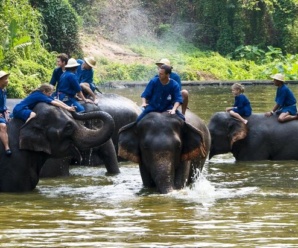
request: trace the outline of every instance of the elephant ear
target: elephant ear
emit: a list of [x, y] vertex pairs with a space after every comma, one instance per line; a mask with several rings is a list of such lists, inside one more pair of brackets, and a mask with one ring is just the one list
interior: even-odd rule
[[138, 139], [136, 129], [136, 122], [133, 122], [121, 128], [118, 133], [119, 134], [118, 141], [118, 156], [133, 162], [138, 163], [140, 162]]
[[206, 147], [204, 142], [203, 135], [202, 131], [199, 130], [188, 123], [185, 122], [183, 127], [182, 130], [182, 139], [183, 145], [181, 153], [181, 160], [184, 161], [188, 160], [192, 160], [199, 157], [206, 158], [207, 156]]
[[27, 123], [22, 126], [20, 130], [19, 143], [19, 149], [40, 152], [44, 152], [48, 154], [51, 154], [51, 148], [45, 132], [46, 132], [45, 128], [39, 122], [38, 118], [33, 118]]
[[244, 139], [247, 135], [248, 131], [247, 125], [242, 122], [239, 121], [233, 118], [231, 118], [228, 125], [228, 130], [230, 142], [230, 144], [231, 148], [236, 141]]

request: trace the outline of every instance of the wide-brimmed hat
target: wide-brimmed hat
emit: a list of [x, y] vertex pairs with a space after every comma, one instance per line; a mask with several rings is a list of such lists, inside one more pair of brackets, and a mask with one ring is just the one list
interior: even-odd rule
[[71, 68], [80, 66], [80, 64], [75, 60], [77, 59], [72, 58], [70, 60], [69, 58], [67, 65], [66, 64], [65, 68]]
[[0, 78], [4, 77], [5, 76], [9, 75], [11, 74], [4, 71], [0, 71]]
[[94, 57], [87, 57], [85, 58], [84, 59], [84, 60], [90, 67], [95, 68], [96, 68], [96, 59], [95, 61]]
[[157, 65], [166, 65], [171, 66], [170, 63], [170, 61], [166, 58], [161, 59], [159, 62], [154, 63]]
[[276, 74], [270, 77], [273, 79], [283, 82], [285, 81], [284, 76], [283, 74], [280, 73]]

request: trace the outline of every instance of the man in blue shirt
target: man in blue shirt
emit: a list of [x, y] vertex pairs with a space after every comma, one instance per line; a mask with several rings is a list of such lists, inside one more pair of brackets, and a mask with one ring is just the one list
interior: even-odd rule
[[58, 54], [56, 58], [57, 67], [54, 70], [52, 74], [52, 77], [49, 83], [54, 86], [58, 83], [62, 74], [64, 73], [65, 69], [65, 65], [66, 65], [68, 61], [68, 57], [67, 54], [63, 53], [59, 54]]
[[273, 108], [273, 110], [264, 114], [268, 117], [271, 116], [275, 113], [279, 115], [278, 117], [278, 121], [281, 122], [285, 122], [298, 119], [297, 112], [296, 103], [296, 99], [292, 91], [284, 84], [285, 80], [284, 79], [284, 75], [283, 75], [279, 73], [272, 76], [270, 77], [273, 79], [274, 85], [278, 87], [277, 88], [275, 100], [276, 104]]
[[[179, 85], [183, 100], [183, 104], [181, 106], [183, 116], [184, 115], [185, 115], [186, 110], [188, 106], [188, 97], [189, 95], [187, 90], [182, 90], [181, 81], [180, 76], [176, 73], [171, 71], [170, 78], [176, 81]], [[160, 66], [165, 65], [171, 66], [170, 63], [170, 61], [166, 58], [164, 58], [155, 64], [159, 67], [157, 68], [160, 68]]]
[[80, 66], [74, 58], [70, 58], [72, 59], [69, 59], [67, 65], [65, 66], [66, 70], [61, 77], [59, 82], [58, 95], [59, 100], [63, 101], [63, 102], [69, 106], [73, 106], [75, 107], [77, 112], [81, 112], [85, 111], [85, 108], [79, 103], [75, 97], [77, 93], [80, 98], [81, 99], [86, 102], [93, 103], [90, 99], [86, 99], [83, 93], [82, 92], [76, 73], [78, 66]]
[[86, 93], [91, 96], [95, 104], [99, 103], [98, 102], [98, 99], [96, 99], [96, 95], [94, 92], [96, 88], [96, 87], [93, 81], [94, 72], [93, 69], [94, 68], [96, 67], [96, 60], [92, 57], [86, 57], [88, 58], [84, 58], [84, 60], [78, 59], [77, 61], [80, 65], [78, 68], [76, 73], [78, 78], [79, 83], [84, 93]]
[[4, 146], [6, 156], [11, 156], [12, 152], [10, 149], [9, 145], [9, 141], [7, 131], [7, 123], [9, 120], [9, 115], [8, 110], [6, 104], [6, 99], [7, 97], [6, 92], [6, 88], [8, 84], [8, 78], [10, 74], [3, 71], [0, 71], [0, 139], [2, 142]]
[[166, 65], [162, 65], [159, 70], [159, 76], [151, 79], [141, 96], [142, 100], [142, 107], [144, 107], [144, 111], [141, 113], [137, 119], [137, 122], [141, 120], [145, 115], [151, 112], [163, 112], [167, 111], [171, 114], [176, 114], [185, 121], [184, 117], [177, 109], [183, 102], [181, 93], [180, 92], [179, 84], [177, 82], [170, 78], [171, 71], [171, 67]]

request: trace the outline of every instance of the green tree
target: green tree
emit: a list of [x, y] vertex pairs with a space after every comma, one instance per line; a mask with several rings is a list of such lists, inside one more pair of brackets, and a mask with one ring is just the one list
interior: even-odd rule
[[79, 24], [80, 20], [76, 12], [72, 7], [67, 0], [30, 0], [31, 5], [36, 8], [42, 13], [45, 30], [46, 35], [43, 36], [43, 39], [46, 44], [49, 44], [48, 49], [51, 51], [63, 52], [73, 56], [82, 57], [82, 50], [80, 46], [79, 33]]

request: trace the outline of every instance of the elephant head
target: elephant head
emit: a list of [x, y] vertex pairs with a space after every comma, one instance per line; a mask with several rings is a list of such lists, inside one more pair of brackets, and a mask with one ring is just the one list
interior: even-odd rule
[[183, 121], [179, 117], [166, 113], [150, 113], [137, 123], [132, 123], [123, 127], [119, 132], [118, 155], [133, 162], [139, 163], [142, 179], [145, 186], [156, 186], [161, 193], [166, 193], [176, 188], [177, 181], [182, 182], [185, 184], [189, 177], [189, 166], [183, 166], [185, 161], [189, 161], [198, 158], [206, 159], [207, 153], [204, 144], [202, 132], [189, 124]]
[[[67, 154], [70, 148], [74, 147], [81, 150], [99, 146], [106, 142], [111, 136], [114, 130], [114, 122], [111, 116], [107, 112], [98, 111], [81, 114], [73, 113], [73, 118], [70, 113], [66, 111], [45, 103], [38, 103], [33, 110], [37, 115], [27, 123], [23, 125], [20, 131], [19, 142], [19, 148], [25, 150], [40, 152], [44, 152], [54, 157], [61, 157]], [[87, 129], [79, 120], [88, 120], [90, 119], [100, 119], [102, 123], [101, 127], [97, 129]]]
[[247, 125], [230, 116], [230, 114], [225, 112], [219, 112], [214, 114], [211, 118], [208, 126], [211, 136], [211, 147], [209, 156], [210, 160], [214, 155], [226, 153], [231, 152], [235, 143], [236, 142], [243, 139], [247, 136], [248, 132]]

